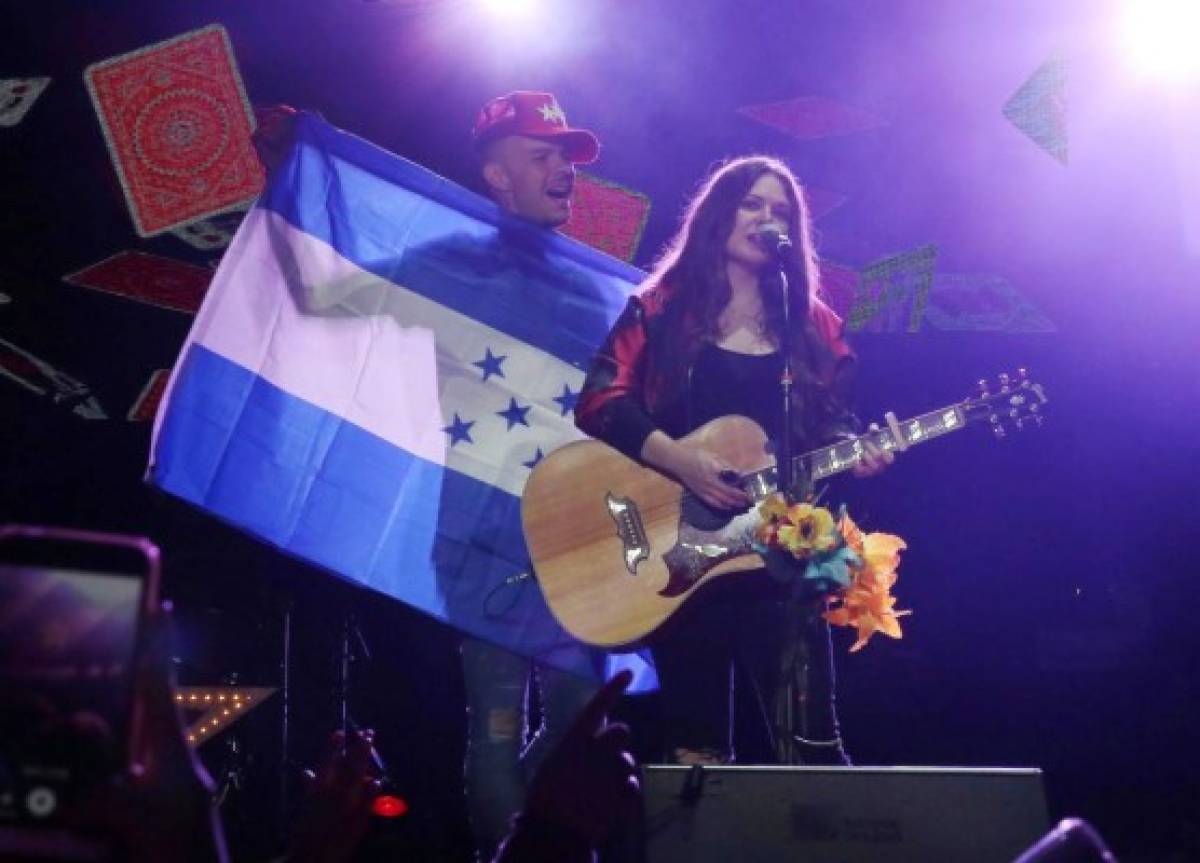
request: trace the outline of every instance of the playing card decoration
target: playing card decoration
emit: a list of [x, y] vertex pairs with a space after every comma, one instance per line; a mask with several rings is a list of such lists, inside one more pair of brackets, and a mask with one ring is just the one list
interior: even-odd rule
[[0, 377], [6, 378], [38, 396], [44, 397], [84, 419], [95, 420], [108, 419], [105, 412], [88, 385], [57, 369], [49, 363], [9, 341], [0, 337]]
[[212, 251], [222, 249], [228, 246], [245, 215], [244, 211], [238, 210], [200, 220], [175, 229], [171, 233], [189, 245], [202, 251]]
[[64, 277], [64, 281], [73, 285], [118, 295], [140, 302], [189, 313], [197, 311], [213, 275], [211, 269], [156, 255], [133, 251], [123, 251], [103, 261]]
[[887, 122], [880, 117], [837, 101], [816, 97], [808, 96], [782, 101], [745, 106], [738, 109], [739, 113], [765, 125], [770, 126], [800, 141], [814, 140], [861, 132], [885, 126]]
[[650, 201], [645, 195], [617, 184], [581, 173], [575, 181], [571, 220], [562, 228], [562, 232], [571, 237], [621, 260], [633, 261], [648, 216]]
[[951, 274], [939, 273], [934, 276], [924, 320], [932, 329], [961, 331], [1023, 333], [1053, 333], [1058, 329], [1042, 310], [1002, 276], [995, 274]]
[[0, 79], [0, 126], [11, 127], [20, 123], [29, 111], [36, 100], [51, 82], [50, 77], [37, 77], [33, 78], [18, 78]]
[[127, 420], [135, 422], [144, 422], [153, 420], [170, 374], [170, 369], [159, 369], [154, 371], [127, 415]]
[[849, 196], [834, 191], [812, 186], [805, 186], [803, 192], [807, 205], [810, 219], [814, 222], [819, 220], [849, 200]]
[[861, 276], [858, 270], [823, 258], [818, 264], [820, 273], [819, 280], [822, 299], [842, 318], [846, 319], [859, 296]]
[[1059, 57], [1052, 57], [1036, 69], [1003, 106], [1002, 113], [1009, 121], [1038, 146], [1064, 165], [1068, 163], [1067, 69], [1065, 61]]
[[215, 25], [90, 66], [84, 75], [138, 234], [146, 238], [244, 205], [260, 192], [265, 176], [251, 142], [254, 120], [231, 50], [227, 34], [220, 25]]
[[846, 330], [853, 332], [916, 332], [920, 330], [936, 266], [937, 248], [933, 245], [928, 245], [881, 259], [868, 265], [861, 270], [854, 303], [846, 315]]

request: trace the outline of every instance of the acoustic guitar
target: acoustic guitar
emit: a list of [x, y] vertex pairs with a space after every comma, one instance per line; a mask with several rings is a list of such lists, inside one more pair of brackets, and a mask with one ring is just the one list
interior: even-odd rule
[[[711, 509], [670, 476], [631, 459], [600, 441], [573, 441], [549, 454], [533, 469], [522, 496], [523, 527], [534, 570], [549, 607], [565, 629], [585, 643], [609, 648], [633, 646], [661, 625], [705, 583], [764, 565], [751, 546], [758, 519], [757, 507], [735, 513]], [[942, 437], [977, 422], [987, 422], [999, 437], [1030, 422], [1041, 424], [1046, 394], [1022, 369], [1014, 379], [1002, 374], [994, 390], [983, 380], [976, 396], [900, 422], [888, 413], [887, 427], [795, 456], [795, 469], [813, 483], [852, 468], [862, 456], [866, 440], [883, 450], [898, 451]], [[766, 434], [754, 421], [738, 415], [713, 420], [680, 440], [683, 445], [707, 448], [736, 469], [740, 484], [757, 503], [776, 489], [777, 471]]]

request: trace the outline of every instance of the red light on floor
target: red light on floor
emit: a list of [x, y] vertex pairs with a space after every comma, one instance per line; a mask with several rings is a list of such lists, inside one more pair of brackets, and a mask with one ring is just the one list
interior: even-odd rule
[[387, 818], [395, 818], [405, 815], [409, 809], [407, 802], [402, 798], [387, 794], [376, 797], [372, 804], [372, 813], [378, 817]]

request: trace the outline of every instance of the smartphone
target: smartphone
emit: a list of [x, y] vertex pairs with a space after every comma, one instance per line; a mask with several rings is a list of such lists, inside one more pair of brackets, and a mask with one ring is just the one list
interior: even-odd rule
[[134, 676], [145, 617], [158, 601], [159, 550], [146, 538], [46, 527], [0, 525], [0, 826], [56, 825], [71, 805], [98, 784], [111, 781], [129, 767], [139, 723], [134, 696]]

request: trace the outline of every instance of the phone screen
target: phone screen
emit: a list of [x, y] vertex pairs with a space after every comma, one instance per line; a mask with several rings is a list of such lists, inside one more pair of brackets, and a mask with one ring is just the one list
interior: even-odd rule
[[[51, 821], [62, 805], [83, 789], [113, 776], [128, 765], [131, 733], [133, 680], [139, 632], [148, 582], [145, 557], [111, 549], [90, 556], [104, 562], [106, 569], [81, 566], [90, 553], [73, 543], [68, 553], [44, 541], [31, 553], [11, 555], [15, 547], [0, 542], [0, 821]], [[61, 558], [71, 566], [57, 566], [28, 562], [37, 557]], [[120, 565], [130, 571], [114, 571], [112, 561], [125, 553]]]

